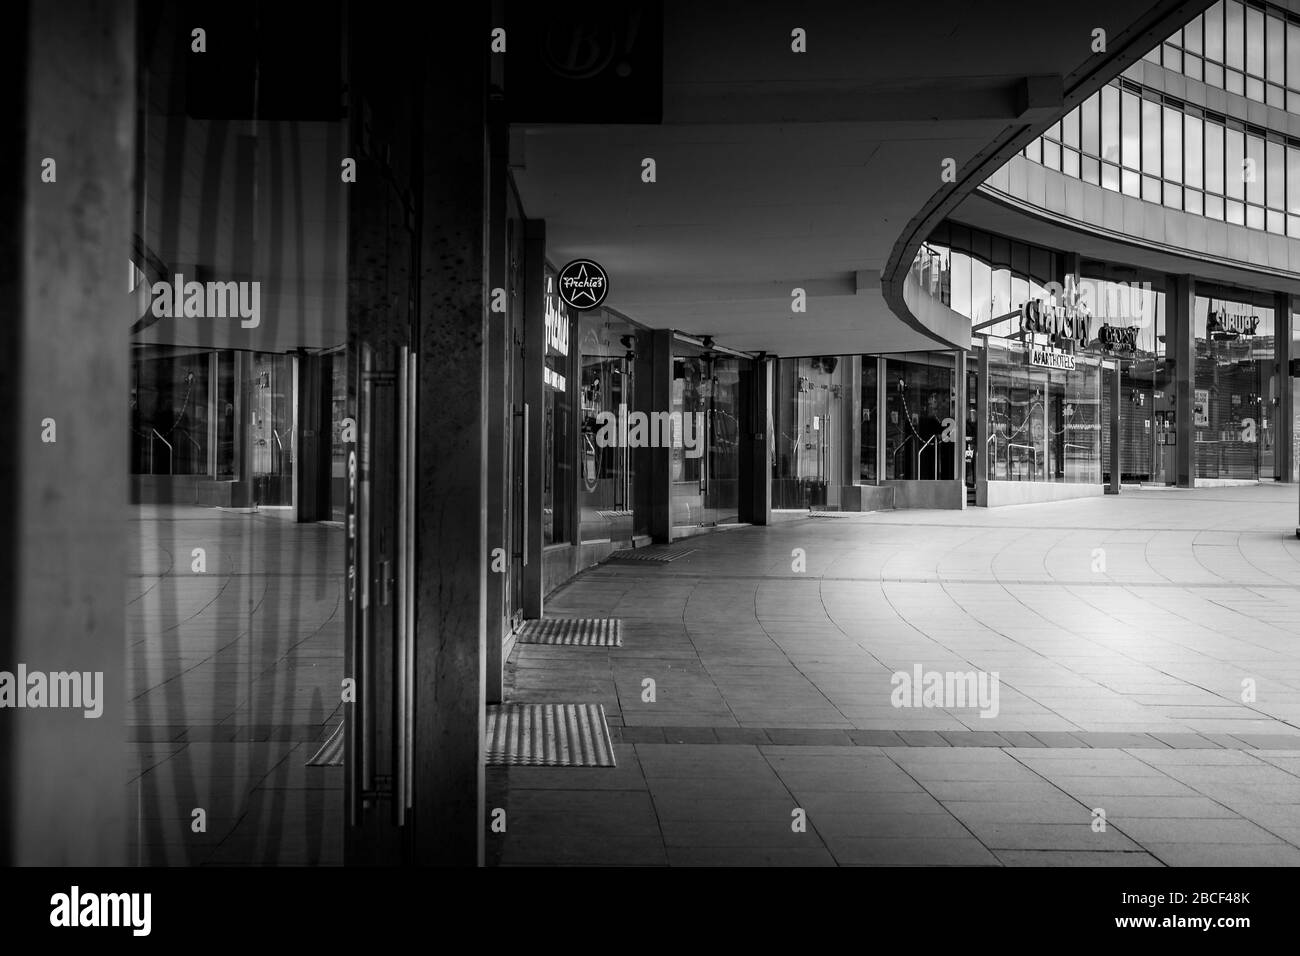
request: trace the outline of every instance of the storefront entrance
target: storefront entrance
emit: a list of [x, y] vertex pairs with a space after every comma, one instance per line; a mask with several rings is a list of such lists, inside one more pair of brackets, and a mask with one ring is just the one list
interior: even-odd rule
[[737, 523], [739, 511], [739, 426], [743, 418], [740, 389], [741, 360], [737, 358], [677, 343], [678, 354], [673, 357], [672, 406], [673, 443], [671, 451], [672, 523], [673, 537], [685, 536], [701, 528]]

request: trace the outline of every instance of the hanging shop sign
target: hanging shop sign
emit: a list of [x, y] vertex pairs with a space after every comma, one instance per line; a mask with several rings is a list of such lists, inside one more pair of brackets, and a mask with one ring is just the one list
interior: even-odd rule
[[1208, 389], [1194, 389], [1193, 404], [1193, 417], [1194, 427], [1200, 428], [1208, 427], [1210, 423], [1209, 412], [1210, 393]]
[[1076, 367], [1076, 359], [1073, 355], [1057, 349], [1048, 347], [1031, 346], [1026, 353], [1028, 365], [1058, 370], [1073, 371]]
[[1258, 327], [1259, 317], [1254, 315], [1242, 313], [1230, 313], [1220, 305], [1220, 308], [1209, 313], [1207, 317], [1207, 331], [1241, 335], [1255, 335]]
[[1098, 339], [1104, 348], [1111, 352], [1136, 351], [1139, 326], [1113, 326], [1105, 323], [1098, 330]]
[[1046, 335], [1055, 341], [1063, 340], [1085, 345], [1090, 339], [1091, 317], [1081, 308], [1072, 304], [1055, 305], [1040, 299], [1029, 299], [1020, 308], [1020, 333]]
[[560, 270], [557, 283], [560, 297], [564, 304], [577, 311], [584, 311], [598, 308], [606, 298], [608, 291], [608, 277], [606, 272], [599, 264], [589, 259], [578, 259], [568, 263]]

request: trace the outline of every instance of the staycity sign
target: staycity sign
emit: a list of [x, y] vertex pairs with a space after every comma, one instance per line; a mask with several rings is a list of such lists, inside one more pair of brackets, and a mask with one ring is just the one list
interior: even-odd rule
[[1083, 309], [1069, 304], [1058, 305], [1039, 299], [1029, 299], [1020, 308], [1020, 333], [1025, 334], [1040, 334], [1048, 336], [1055, 341], [1063, 340], [1076, 342], [1081, 346], [1089, 342], [1091, 319]]

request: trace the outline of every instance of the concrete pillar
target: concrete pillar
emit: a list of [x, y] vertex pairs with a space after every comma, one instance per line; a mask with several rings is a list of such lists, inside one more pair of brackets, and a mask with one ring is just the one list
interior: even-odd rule
[[[1109, 381], [1105, 386], [1109, 392], [1110, 417], [1108, 424], [1110, 440], [1109, 470], [1111, 478], [1106, 489], [1106, 494], [1120, 494], [1122, 486], [1122, 447], [1121, 412], [1122, 389], [1121, 360], [1116, 359], [1109, 377]], [[1103, 371], [1103, 380], [1106, 377]]]
[[[0, 338], [7, 369], [0, 377], [0, 409], [11, 444], [0, 478], [0, 670], [88, 674], [102, 713], [87, 719], [85, 707], [0, 710], [0, 864], [23, 866], [121, 866], [127, 862], [128, 813], [126, 804], [124, 579], [127, 551], [128, 330], [136, 317], [124, 284], [132, 231], [135, 110], [135, 4], [89, 0], [48, 4], [20, 2], [6, 10], [0, 90], [8, 119], [0, 157]], [[42, 182], [42, 161], [53, 158], [56, 180]]]
[[[420, 137], [422, 222], [420, 238], [416, 484], [416, 599], [414, 820], [413, 863], [449, 865], [483, 864], [484, 781], [483, 758], [487, 592], [486, 516], [489, 311], [484, 202], [487, 164], [486, 119], [487, 60], [479, 43], [452, 44], [423, 61]], [[474, 11], [476, 36], [491, 32], [488, 7]]]
[[955, 425], [953, 456], [954, 480], [958, 494], [957, 498], [963, 511], [966, 507], [967, 497], [965, 487], [965, 447], [967, 398], [966, 363], [967, 351], [957, 350], [954, 354], [955, 386], [955, 396], [953, 416]]
[[1195, 380], [1195, 356], [1194, 312], [1195, 280], [1190, 276], [1173, 276], [1168, 283], [1166, 297], [1166, 336], [1167, 358], [1174, 363], [1175, 410], [1176, 426], [1175, 480], [1178, 487], [1194, 487], [1196, 472], [1196, 452], [1193, 407]]
[[[523, 482], [524, 529], [522, 579], [523, 585], [522, 606], [525, 619], [541, 619], [543, 611], [543, 498], [545, 458], [545, 385], [543, 376], [545, 350], [545, 223], [538, 220], [529, 220], [526, 227], [525, 257], [523, 355], [523, 408], [516, 410], [516, 426], [523, 430], [523, 474], [515, 477]], [[558, 501], [566, 489], [555, 488], [554, 493]], [[567, 529], [557, 527], [556, 531], [563, 535]], [[577, 343], [577, 337], [570, 335], [570, 343]]]
[[1292, 434], [1294, 418], [1294, 401], [1293, 380], [1290, 375], [1290, 363], [1293, 358], [1291, 322], [1291, 298], [1289, 294], [1280, 293], [1275, 296], [1274, 313], [1275, 372], [1277, 385], [1277, 404], [1268, 408], [1268, 414], [1275, 419], [1274, 424], [1275, 443], [1274, 447], [1275, 477], [1278, 481], [1288, 482], [1292, 480], [1294, 451]]

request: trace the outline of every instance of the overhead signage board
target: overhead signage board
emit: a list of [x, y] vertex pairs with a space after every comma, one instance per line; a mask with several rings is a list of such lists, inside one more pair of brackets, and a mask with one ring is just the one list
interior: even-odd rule
[[1055, 370], [1072, 371], [1076, 369], [1076, 360], [1074, 355], [1053, 348], [1037, 346], [1031, 346], [1026, 353], [1028, 365]]

